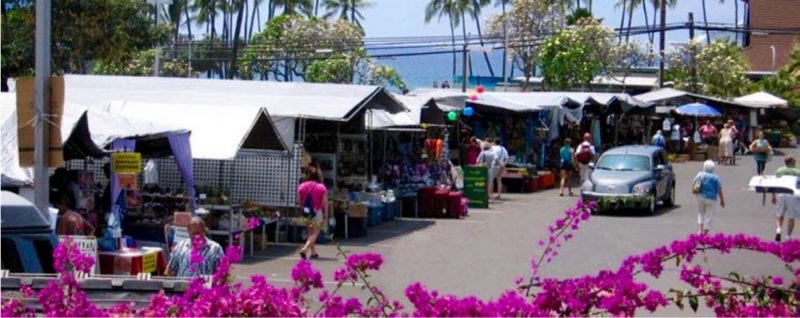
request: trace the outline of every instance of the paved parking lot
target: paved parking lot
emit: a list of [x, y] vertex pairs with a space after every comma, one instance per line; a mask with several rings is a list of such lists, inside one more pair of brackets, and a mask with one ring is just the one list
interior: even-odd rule
[[[503, 201], [492, 204], [490, 209], [471, 209], [469, 217], [459, 220], [425, 219], [398, 219], [369, 229], [367, 238], [340, 241], [342, 248], [354, 252], [378, 252], [385, 256], [384, 268], [373, 279], [390, 297], [403, 299], [404, 288], [410, 283], [418, 281], [443, 292], [459, 295], [477, 295], [484, 298], [493, 297], [514, 286], [515, 277], [529, 277], [531, 256], [537, 251], [537, 241], [546, 237], [548, 227], [578, 197], [559, 197], [556, 189], [529, 194], [507, 194]], [[600, 269], [616, 268], [628, 254], [643, 252], [696, 232], [696, 201], [691, 192], [691, 179], [702, 167], [701, 161], [674, 164], [677, 177], [676, 207], [661, 210], [654, 216], [628, 211], [593, 216], [569, 243], [563, 247], [557, 259], [542, 268], [542, 275], [562, 278], [595, 273]], [[711, 232], [744, 233], [770, 239], [774, 236], [773, 208], [769, 202], [762, 207], [762, 196], [746, 190], [747, 183], [755, 172], [753, 157], [739, 158], [737, 166], [718, 166], [717, 171], [721, 177], [728, 207], [718, 210]], [[276, 245], [237, 266], [234, 272], [241, 278], [257, 273], [265, 275], [276, 284], [289, 284], [291, 268], [299, 258], [296, 252], [298, 245]], [[742, 252], [724, 256], [709, 254], [707, 266], [712, 271], [725, 274], [734, 270], [750, 275], [775, 274], [787, 275], [781, 264], [767, 257]], [[320, 246], [321, 259], [313, 261], [330, 282], [334, 270], [343, 264], [333, 245]], [[669, 272], [653, 285], [666, 291], [675, 285], [676, 272]], [[774, 172], [782, 163], [783, 158], [779, 152], [767, 167], [767, 172]], [[667, 315], [695, 315], [690, 312], [668, 309], [657, 313]], [[793, 156], [798, 151], [782, 149]], [[358, 293], [357, 287], [346, 293]]]

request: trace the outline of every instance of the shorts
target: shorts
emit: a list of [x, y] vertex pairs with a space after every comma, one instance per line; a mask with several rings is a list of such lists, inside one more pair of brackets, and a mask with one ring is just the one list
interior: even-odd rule
[[563, 170], [565, 170], [572, 171], [573, 167], [574, 166], [570, 163], [561, 163], [560, 165], [560, 169]]
[[496, 167], [489, 167], [488, 170], [488, 174], [489, 180], [490, 182], [496, 179], [500, 174], [502, 167], [498, 166]]
[[703, 197], [697, 194], [698, 206], [698, 224], [702, 225], [704, 229], [708, 230], [710, 228], [713, 217], [716, 212], [717, 202], [716, 200], [711, 200]]
[[786, 217], [790, 219], [795, 219], [800, 217], [800, 197], [798, 197], [782, 194], [784, 195], [778, 195], [778, 199], [776, 213], [776, 217]]

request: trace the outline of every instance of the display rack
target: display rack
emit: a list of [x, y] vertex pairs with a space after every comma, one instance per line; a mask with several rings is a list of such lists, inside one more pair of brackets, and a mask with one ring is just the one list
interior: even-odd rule
[[362, 134], [340, 134], [337, 147], [338, 163], [337, 161], [338, 178], [346, 187], [361, 186], [368, 182], [367, 160], [367, 136]]

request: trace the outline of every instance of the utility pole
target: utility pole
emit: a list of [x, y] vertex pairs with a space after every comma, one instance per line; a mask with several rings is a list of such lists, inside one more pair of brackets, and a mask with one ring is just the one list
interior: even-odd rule
[[698, 93], [697, 84], [697, 78], [695, 60], [695, 48], [694, 44], [695, 32], [694, 19], [693, 12], [689, 12], [688, 17], [689, 41], [688, 47], [690, 50], [690, 69], [692, 85], [692, 93]]
[[465, 42], [463, 46], [462, 58], [463, 62], [462, 75], [462, 92], [465, 93], [466, 91], [468, 78], [467, 77], [467, 70], [468, 64], [467, 60], [468, 56], [468, 43]]
[[34, 146], [34, 204], [44, 216], [48, 214], [49, 198], [49, 173], [50, 129], [47, 117], [50, 107], [50, 80], [51, 70], [50, 66], [51, 48], [51, 0], [36, 0], [35, 7], [35, 80], [35, 110], [34, 117], [35, 121], [34, 134], [35, 139]]
[[659, 73], [659, 87], [662, 88], [664, 87], [665, 52], [665, 48], [666, 40], [665, 42], [666, 30], [666, 0], [660, 0], [660, 21], [661, 25], [660, 38], [660, 49], [659, 56], [660, 54]]

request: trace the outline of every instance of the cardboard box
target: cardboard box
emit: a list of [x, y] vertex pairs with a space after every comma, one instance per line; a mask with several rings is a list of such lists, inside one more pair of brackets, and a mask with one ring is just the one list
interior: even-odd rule
[[350, 218], [366, 218], [367, 216], [368, 209], [368, 205], [363, 203], [351, 203], [348, 207], [348, 214]]

